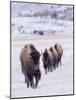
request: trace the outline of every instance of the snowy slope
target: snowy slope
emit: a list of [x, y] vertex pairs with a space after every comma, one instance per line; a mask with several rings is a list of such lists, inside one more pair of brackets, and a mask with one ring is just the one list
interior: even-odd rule
[[11, 27], [12, 31], [11, 29], [12, 34], [22, 34], [29, 35], [27, 34], [33, 35], [35, 30], [38, 31], [39, 31], [39, 30], [44, 32], [44, 34], [69, 34], [73, 32], [73, 6], [71, 5], [59, 5], [49, 4], [45, 4], [29, 3], [24, 3], [12, 2], [11, 7]]
[[[72, 21], [73, 17], [72, 15], [73, 13], [73, 6], [71, 5], [62, 5], [56, 4], [58, 5], [54, 4], [41, 4], [37, 3], [39, 4], [35, 3], [26, 3], [28, 2], [22, 3], [16, 2], [12, 2], [11, 8], [12, 6], [12, 10], [11, 14], [12, 12], [12, 17], [17, 17], [26, 16], [31, 15], [29, 16], [34, 16], [34, 14], [37, 14], [39, 17], [41, 13], [42, 16], [46, 16], [50, 15], [51, 16], [55, 11], [57, 15], [61, 14], [63, 16], [64, 15], [69, 16], [67, 17], [69, 18], [66, 20], [70, 19], [69, 17], [71, 17], [71, 19]], [[43, 14], [46, 12], [49, 12], [47, 14]], [[65, 20], [67, 18], [64, 16]]]

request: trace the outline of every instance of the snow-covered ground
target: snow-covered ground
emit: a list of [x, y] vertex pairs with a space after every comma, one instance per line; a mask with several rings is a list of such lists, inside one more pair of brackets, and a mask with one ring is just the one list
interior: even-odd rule
[[[37, 37], [34, 38], [36, 39], [32, 39], [32, 35], [30, 39], [27, 39], [28, 35], [26, 38], [26, 36], [22, 39], [23, 38], [16, 37], [16, 38], [15, 40], [13, 35], [12, 40], [12, 52], [11, 56], [12, 60], [11, 65], [11, 97], [28, 97], [39, 96], [60, 95], [69, 94], [73, 94], [73, 39], [72, 34], [70, 37], [66, 35], [62, 35], [62, 36], [61, 38], [58, 34], [58, 37], [57, 38], [53, 36], [53, 38], [50, 34], [48, 39], [46, 35], [46, 38], [41, 39], [37, 39]], [[40, 63], [41, 75], [42, 73], [41, 79], [39, 83], [38, 88], [35, 89], [29, 88], [28, 89], [24, 81], [24, 76], [21, 71], [20, 59], [19, 58], [22, 47], [27, 44], [31, 43], [40, 51], [38, 52], [43, 52], [45, 48], [48, 48], [56, 43], [56, 42], [60, 43], [62, 46], [64, 51], [62, 59], [62, 66], [61, 66], [52, 72], [51, 72], [46, 75], [45, 76], [45, 72], [43, 66], [42, 61], [40, 58]]]

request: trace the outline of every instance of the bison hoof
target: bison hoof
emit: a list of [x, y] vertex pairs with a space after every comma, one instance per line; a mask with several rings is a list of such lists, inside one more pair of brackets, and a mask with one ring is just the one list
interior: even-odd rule
[[47, 71], [45, 71], [45, 74], [47, 74]]
[[29, 88], [29, 86], [26, 87]]
[[50, 71], [51, 72], [54, 70], [51, 68]]
[[27, 80], [25, 80], [25, 83], [27, 83]]
[[31, 87], [34, 89], [36, 89], [38, 87], [35, 85]]
[[27, 83], [27, 88], [29, 88], [29, 83]]

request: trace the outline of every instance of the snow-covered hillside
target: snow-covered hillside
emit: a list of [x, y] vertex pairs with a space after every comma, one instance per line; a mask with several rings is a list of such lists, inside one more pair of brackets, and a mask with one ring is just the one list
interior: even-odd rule
[[12, 34], [18, 34], [33, 35], [35, 31], [42, 31], [44, 36], [45, 33], [46, 34], [65, 34], [63, 33], [69, 34], [73, 32], [73, 6], [69, 5], [60, 5], [44, 4], [28, 3], [24, 3], [12, 2], [11, 7], [12, 8], [11, 11], [11, 27], [12, 31], [11, 29]]
[[37, 17], [37, 16], [41, 17], [45, 16], [44, 17], [50, 16], [51, 18], [53, 15], [57, 15], [55, 16], [54, 17], [62, 19], [72, 20], [73, 18], [73, 6], [71, 5], [66, 5], [52, 4], [47, 4], [33, 3], [29, 3], [25, 2], [25, 3], [16, 2], [12, 2], [11, 8], [12, 6], [12, 12], [11, 13], [13, 17]]

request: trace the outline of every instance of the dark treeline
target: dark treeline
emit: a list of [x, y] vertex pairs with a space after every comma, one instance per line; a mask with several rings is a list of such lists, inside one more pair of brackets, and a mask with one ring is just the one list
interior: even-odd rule
[[42, 18], [45, 17], [46, 18], [47, 17], [59, 19], [72, 20], [73, 20], [73, 9], [69, 8], [66, 9], [62, 11], [61, 10], [57, 11], [56, 10], [54, 11], [53, 11], [49, 10], [51, 11], [47, 10], [40, 12], [34, 12], [33, 14], [31, 10], [31, 12], [26, 14], [27, 13], [22, 14], [24, 13], [20, 12], [18, 14], [19, 17], [38, 17]]

